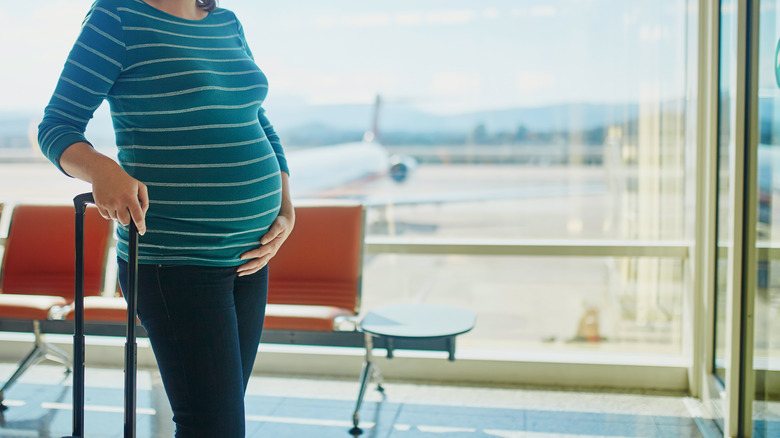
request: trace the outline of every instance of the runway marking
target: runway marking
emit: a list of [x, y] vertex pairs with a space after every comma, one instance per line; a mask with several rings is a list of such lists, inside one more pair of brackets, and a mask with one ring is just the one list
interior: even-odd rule
[[[345, 427], [352, 427], [353, 423], [350, 421], [315, 419], [307, 418], [285, 417], [275, 417], [256, 415], [247, 415], [245, 420], [250, 421], [277, 423], [311, 425], [322, 426]], [[375, 426], [375, 423], [370, 422], [361, 423], [361, 427], [367, 428], [371, 428]]]
[[25, 401], [17, 400], [5, 400], [2, 402], [5, 406], [9, 407], [14, 406], [18, 407], [23, 406], [27, 403]]
[[446, 434], [453, 433], [473, 433], [478, 432], [476, 428], [451, 427], [441, 426], [430, 426], [420, 425], [416, 428], [422, 432]]
[[[488, 435], [491, 435], [503, 438], [527, 438], [536, 437], [541, 438], [545, 436], [553, 436], [553, 434], [546, 434], [538, 433], [540, 434], [528, 435], [533, 432], [517, 431], [491, 430], [484, 430], [483, 432]], [[556, 437], [560, 437], [562, 435], [555, 435]]]
[[[95, 405], [85, 405], [85, 411], [99, 412], [122, 413], [124, 412], [124, 407]], [[54, 403], [44, 402], [40, 406], [45, 409], [66, 410], [72, 410], [72, 405], [64, 403]], [[153, 416], [157, 414], [156, 410], [149, 408], [137, 408], [135, 413], [145, 415], [151, 415]]]

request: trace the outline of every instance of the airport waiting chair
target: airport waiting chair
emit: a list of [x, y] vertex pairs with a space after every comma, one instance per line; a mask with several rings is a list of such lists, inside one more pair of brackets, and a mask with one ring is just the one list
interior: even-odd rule
[[[359, 313], [362, 273], [362, 254], [364, 234], [364, 208], [361, 204], [345, 203], [333, 205], [296, 206], [296, 223], [293, 232], [270, 263], [269, 295], [264, 328], [270, 330], [309, 331], [335, 331], [341, 318], [354, 317]], [[126, 323], [126, 302], [122, 297], [85, 296], [84, 307], [85, 322]], [[71, 310], [67, 315], [67, 319], [73, 319], [75, 311]]]
[[361, 289], [365, 213], [363, 205], [348, 203], [333, 205], [296, 206], [296, 223], [292, 233], [269, 264], [269, 294], [264, 329], [275, 330], [335, 331], [341, 318], [354, 317], [359, 313]]
[[[0, 390], [0, 403], [4, 394], [29, 367], [45, 359], [61, 362], [70, 370], [72, 359], [68, 354], [45, 342], [42, 338], [40, 321], [50, 319], [61, 319], [70, 308], [74, 298], [75, 270], [75, 214], [71, 205], [54, 206], [19, 205], [13, 209], [0, 272], [0, 319], [31, 320], [35, 338], [33, 348], [21, 362], [14, 373]], [[85, 295], [99, 295], [102, 287], [106, 258], [112, 226], [111, 222], [101, 217], [95, 208], [87, 208], [85, 219]]]

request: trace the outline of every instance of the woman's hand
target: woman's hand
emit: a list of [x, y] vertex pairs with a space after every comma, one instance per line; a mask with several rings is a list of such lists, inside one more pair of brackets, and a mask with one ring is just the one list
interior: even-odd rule
[[95, 202], [99, 212], [104, 218], [117, 221], [126, 226], [133, 220], [140, 234], [146, 233], [145, 215], [149, 207], [149, 200], [147, 188], [144, 184], [130, 176], [116, 162], [94, 150], [91, 146], [85, 143], [76, 143], [65, 150], [61, 157], [60, 162], [63, 169], [70, 175], [91, 183]]
[[139, 234], [143, 235], [146, 231], [145, 216], [149, 206], [147, 186], [133, 178], [117, 165], [115, 168], [109, 167], [95, 174], [92, 180], [94, 201], [100, 213], [104, 218], [117, 221], [123, 225], [129, 225], [131, 218], [136, 224]]
[[241, 260], [250, 260], [237, 268], [238, 276], [252, 275], [267, 265], [270, 259], [275, 256], [279, 249], [290, 234], [294, 226], [294, 214], [280, 212], [279, 214], [265, 235], [263, 235], [260, 242], [262, 246], [241, 255]]
[[250, 260], [237, 268], [238, 276], [251, 275], [266, 266], [270, 259], [275, 256], [279, 249], [292, 231], [295, 223], [295, 211], [291, 199], [289, 183], [289, 175], [285, 172], [281, 172], [282, 197], [280, 209], [279, 213], [267, 232], [261, 238], [261, 247], [249, 251], [241, 255], [241, 260]]

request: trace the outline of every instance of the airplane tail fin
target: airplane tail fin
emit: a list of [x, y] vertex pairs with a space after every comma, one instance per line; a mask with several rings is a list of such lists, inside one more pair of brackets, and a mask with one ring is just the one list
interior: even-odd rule
[[375, 100], [373, 116], [373, 122], [372, 126], [370, 130], [364, 133], [364, 141], [369, 142], [379, 142], [379, 120], [380, 114], [381, 98], [378, 93]]

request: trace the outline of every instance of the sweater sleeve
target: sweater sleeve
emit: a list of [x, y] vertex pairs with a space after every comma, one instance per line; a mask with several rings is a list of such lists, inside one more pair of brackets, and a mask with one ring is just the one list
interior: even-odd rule
[[89, 143], [84, 136], [87, 124], [94, 112], [106, 97], [123, 68], [125, 53], [121, 20], [115, 9], [103, 1], [97, 0], [84, 20], [80, 33], [68, 57], [51, 99], [44, 112], [43, 119], [39, 126], [38, 135], [39, 146], [46, 157], [51, 161], [64, 173], [59, 161], [62, 154], [69, 146], [79, 142]]
[[[265, 114], [265, 111], [261, 106], [258, 112], [258, 119], [264, 132], [274, 151], [279, 164], [280, 170], [290, 175], [290, 173], [283, 147], [280, 138]], [[238, 28], [238, 34], [243, 45], [244, 49], [249, 57], [254, 60], [253, 55], [248, 45], [244, 34], [243, 27], [238, 19], [236, 17], [236, 21]]]
[[265, 115], [265, 110], [261, 107], [258, 113], [258, 119], [274, 151], [279, 164], [280, 170], [290, 175], [290, 173], [285, 154], [279, 137]]

